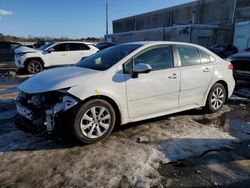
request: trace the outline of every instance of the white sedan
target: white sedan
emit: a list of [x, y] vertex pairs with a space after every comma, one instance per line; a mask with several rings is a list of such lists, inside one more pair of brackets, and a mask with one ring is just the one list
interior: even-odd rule
[[22, 118], [27, 121], [38, 126], [44, 125], [50, 133], [56, 126], [60, 126], [62, 122], [67, 122], [77, 138], [84, 143], [93, 143], [102, 139], [109, 135], [115, 126], [128, 123], [156, 117], [200, 107], [205, 107], [208, 112], [216, 112], [221, 109], [226, 100], [232, 95], [235, 85], [232, 72], [233, 66], [205, 48], [192, 44], [172, 42], [134, 42], [115, 46], [102, 51], [82, 60], [77, 64], [73, 66], [48, 70], [38, 74], [26, 81], [19, 86], [20, 93], [17, 99], [17, 109]]

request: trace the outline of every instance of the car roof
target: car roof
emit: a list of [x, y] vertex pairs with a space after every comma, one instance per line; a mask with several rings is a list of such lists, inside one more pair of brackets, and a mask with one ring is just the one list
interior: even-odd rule
[[58, 44], [61, 43], [76, 43], [87, 44], [85, 42], [79, 41], [56, 41], [54, 42]]
[[164, 44], [173, 45], [185, 45], [194, 47], [199, 48], [205, 48], [203, 47], [202, 46], [191, 43], [180, 42], [168, 41], [137, 41], [139, 42], [135, 42], [125, 43], [127, 44], [138, 45], [147, 46], [151, 46]]

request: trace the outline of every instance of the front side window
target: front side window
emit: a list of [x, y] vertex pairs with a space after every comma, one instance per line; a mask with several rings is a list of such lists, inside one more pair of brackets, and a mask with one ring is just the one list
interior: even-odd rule
[[172, 50], [170, 46], [164, 46], [162, 47], [157, 47], [149, 50], [138, 56], [134, 58], [134, 65], [141, 63], [148, 64], [151, 66], [152, 70], [153, 71], [160, 70], [164, 69], [173, 68], [173, 57]]
[[102, 71], [107, 69], [117, 63], [132, 52], [140, 47], [141, 47], [141, 45], [129, 44], [121, 44], [123, 45], [114, 46], [99, 52], [88, 57], [84, 59], [83, 59], [78, 63], [74, 66], [81, 67], [91, 69], [98, 70]]
[[177, 46], [177, 47], [179, 54], [181, 62], [182, 67], [183, 66], [187, 66], [198, 65], [202, 62], [200, 62], [200, 58], [199, 53], [197, 48], [186, 46]]
[[67, 51], [67, 44], [59, 44], [53, 47], [53, 48], [55, 52], [58, 52]]
[[166, 69], [173, 68], [173, 57], [172, 48], [169, 46], [159, 46], [150, 49], [138, 55], [132, 59], [129, 63], [125, 64], [124, 68], [126, 73], [131, 73], [132, 69], [132, 67], [136, 65], [141, 63], [145, 64], [149, 64], [151, 67], [153, 72], [154, 71]]

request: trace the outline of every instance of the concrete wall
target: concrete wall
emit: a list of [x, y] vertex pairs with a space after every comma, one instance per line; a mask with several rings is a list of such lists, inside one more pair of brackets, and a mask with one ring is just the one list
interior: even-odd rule
[[112, 39], [112, 42], [117, 44], [135, 41], [168, 41], [189, 42], [199, 44], [208, 47], [215, 43], [220, 44], [225, 44], [230, 42], [233, 35], [225, 35], [225, 31], [227, 31], [227, 28], [217, 26], [207, 25], [183, 25], [185, 26], [165, 27], [157, 28], [138, 31], [134, 31], [121, 33], [111, 34], [113, 35], [106, 36], [106, 38]]
[[[130, 31], [142, 30], [160, 27], [170, 27], [174, 25], [184, 25], [193, 23], [200, 24], [214, 24], [227, 25], [231, 23], [233, 18], [234, 6], [235, 0], [199, 0], [201, 1], [196, 1], [189, 3], [177, 6], [159, 10], [143, 14], [117, 20], [113, 21], [113, 33], [127, 32]], [[246, 5], [241, 3], [242, 0], [239, 0], [240, 4], [238, 5]]]
[[245, 50], [245, 49], [250, 47], [250, 22], [241, 22], [243, 23], [239, 23], [235, 25], [234, 43], [234, 44], [240, 51]]
[[[200, 1], [195, 1], [185, 4], [173, 7], [163, 9], [139, 15], [137, 15], [113, 21], [113, 30], [114, 34], [107, 37], [115, 43], [119, 43], [135, 41], [152, 40], [165, 40], [189, 42], [196, 43], [207, 47], [213, 44], [225, 44], [232, 43], [233, 39], [234, 23], [250, 20], [250, 0], [198, 0]], [[204, 25], [218, 26], [218, 28], [204, 27]], [[192, 30], [189, 34], [189, 25], [192, 25]], [[250, 33], [250, 29], [244, 31]]]

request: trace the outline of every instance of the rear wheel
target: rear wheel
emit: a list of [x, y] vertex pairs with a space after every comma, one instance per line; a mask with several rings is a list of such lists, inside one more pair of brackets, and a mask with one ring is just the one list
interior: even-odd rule
[[115, 112], [111, 104], [110, 104], [104, 100], [100, 99], [94, 99], [82, 105], [76, 113], [74, 117], [73, 118], [73, 123], [74, 133], [78, 140], [84, 143], [88, 144], [96, 142], [103, 139], [109, 135], [112, 131], [114, 127], [116, 121], [116, 117]]
[[223, 106], [226, 100], [226, 96], [227, 94], [225, 88], [222, 84], [218, 83], [216, 83], [211, 89], [209, 93], [207, 101], [206, 108], [208, 112], [213, 113], [219, 111]]
[[29, 73], [31, 74], [35, 74], [42, 71], [43, 70], [43, 66], [41, 62], [37, 60], [30, 60], [27, 64], [26, 68]]

